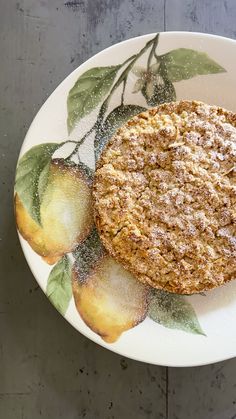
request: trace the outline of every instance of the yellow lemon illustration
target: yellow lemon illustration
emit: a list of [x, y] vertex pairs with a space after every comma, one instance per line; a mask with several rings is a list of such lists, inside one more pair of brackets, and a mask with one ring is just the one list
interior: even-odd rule
[[149, 289], [138, 281], [127, 271], [122, 266], [109, 256], [105, 255], [100, 260], [86, 279], [81, 279], [80, 268], [74, 265], [72, 277], [72, 283], [74, 299], [77, 309], [84, 321], [93, 331], [101, 336], [106, 342], [110, 343], [115, 342], [124, 331], [132, 328], [144, 320], [146, 316], [148, 303]]
[[47, 185], [44, 192], [40, 208], [40, 212], [41, 226], [33, 220], [26, 210], [18, 195], [15, 196], [15, 207], [17, 226], [20, 233], [28, 242], [35, 252], [42, 256], [47, 263], [53, 264], [60, 259], [62, 255], [71, 251], [75, 248], [78, 243], [85, 239], [92, 227], [93, 222], [92, 211], [91, 192], [86, 178], [81, 169], [77, 166], [66, 166], [62, 160], [57, 159], [52, 161], [49, 171], [49, 175]]

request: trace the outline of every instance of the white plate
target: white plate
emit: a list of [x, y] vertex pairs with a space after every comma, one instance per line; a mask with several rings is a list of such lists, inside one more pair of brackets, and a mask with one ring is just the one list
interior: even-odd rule
[[[20, 199], [16, 211], [21, 243], [26, 258], [35, 278], [57, 308], [75, 328], [90, 339], [108, 349], [131, 358], [154, 364], [170, 366], [192, 366], [206, 364], [233, 357], [236, 353], [236, 281], [203, 295], [187, 297], [156, 296], [158, 310], [155, 314], [159, 324], [148, 317], [135, 327], [125, 332], [113, 343], [108, 343], [92, 330], [97, 330], [111, 340], [118, 325], [127, 328], [145, 317], [143, 306], [135, 293], [133, 302], [142, 306], [142, 310], [130, 312], [127, 302], [122, 301], [117, 288], [122, 289], [122, 281], [133, 281], [122, 271], [115, 273], [114, 268], [106, 279], [100, 277], [96, 269], [87, 276], [86, 282], [80, 282], [80, 300], [77, 304], [90, 328], [85, 324], [77, 310], [71, 293], [70, 266], [76, 260], [71, 252], [77, 244], [81, 250], [81, 242], [89, 232], [91, 225], [88, 214], [85, 226], [81, 227], [77, 214], [85, 218], [89, 211], [85, 192], [80, 196], [81, 185], [87, 185], [83, 178], [84, 169], [70, 169], [54, 164], [54, 174], [50, 161], [57, 158], [64, 159], [71, 153], [76, 145], [73, 141], [51, 154], [57, 148], [55, 144], [50, 147], [39, 146], [46, 143], [57, 143], [80, 140], [93, 126], [97, 118], [103, 102], [108, 103], [100, 113], [103, 123], [113, 109], [121, 105], [122, 93], [124, 86], [123, 109], [114, 112], [104, 132], [95, 142], [98, 148], [109, 128], [109, 135], [127, 116], [138, 112], [139, 107], [153, 106], [161, 101], [174, 99], [174, 90], [178, 99], [194, 99], [221, 106], [236, 112], [235, 90], [236, 84], [236, 42], [226, 38], [205, 34], [181, 32], [160, 33], [159, 38], [154, 34], [137, 37], [112, 46], [89, 59], [64, 80], [40, 109], [27, 134], [20, 153], [15, 191]], [[93, 170], [95, 162], [94, 151], [94, 130], [85, 140], [79, 150], [80, 160]], [[167, 69], [166, 76], [169, 81], [162, 92], [163, 82], [158, 64], [160, 55]], [[93, 259], [95, 253], [91, 252], [87, 262], [97, 266]], [[40, 254], [47, 255], [47, 260], [51, 265], [41, 258]], [[78, 163], [76, 154], [71, 160]], [[99, 311], [95, 311], [95, 297]], [[91, 295], [84, 294], [89, 288]], [[102, 294], [98, 291], [103, 284]], [[123, 82], [127, 75], [126, 86]], [[39, 144], [37, 149], [31, 149]]]

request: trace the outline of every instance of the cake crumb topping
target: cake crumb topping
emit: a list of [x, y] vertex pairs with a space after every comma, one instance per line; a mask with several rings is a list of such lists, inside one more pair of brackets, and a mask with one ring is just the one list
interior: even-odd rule
[[221, 108], [194, 101], [182, 101], [162, 105], [136, 116], [121, 127], [107, 145], [98, 163], [94, 183], [95, 222], [104, 245], [112, 256], [119, 261], [141, 281], [154, 287], [177, 293], [189, 294], [203, 291], [220, 285], [236, 277], [236, 115]]

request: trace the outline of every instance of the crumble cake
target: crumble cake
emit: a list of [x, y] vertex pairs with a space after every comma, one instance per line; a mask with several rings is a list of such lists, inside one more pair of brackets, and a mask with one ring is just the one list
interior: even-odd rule
[[119, 129], [106, 146], [97, 165], [93, 189], [95, 222], [102, 241], [107, 251], [139, 280], [155, 288], [181, 294], [189, 294], [201, 292], [216, 287], [236, 278], [236, 114], [216, 106], [211, 106], [201, 102], [184, 100], [161, 105], [135, 116]]

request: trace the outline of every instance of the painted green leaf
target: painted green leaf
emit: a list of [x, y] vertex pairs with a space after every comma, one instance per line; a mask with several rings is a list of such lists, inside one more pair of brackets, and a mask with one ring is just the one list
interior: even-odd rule
[[95, 265], [105, 252], [105, 250], [100, 239], [97, 231], [95, 227], [85, 241], [80, 244], [73, 253], [73, 255], [75, 258], [76, 265], [80, 271], [80, 277], [82, 281], [86, 279], [94, 268]]
[[104, 123], [100, 128], [96, 134], [94, 145], [95, 155], [96, 161], [100, 155], [102, 150], [107, 142], [109, 140], [119, 127], [123, 125], [127, 120], [141, 112], [145, 111], [145, 108], [137, 105], [120, 105], [114, 109], [107, 117]]
[[19, 161], [16, 172], [16, 177], [15, 190], [27, 211], [36, 222], [40, 224], [40, 204], [47, 182], [51, 158], [55, 151], [61, 144], [56, 143], [44, 143], [36, 146], [27, 151]]
[[121, 66], [117, 65], [118, 66], [100, 67], [96, 67], [89, 70], [82, 74], [77, 81], [73, 87], [70, 91], [68, 97], [67, 102], [68, 120], [67, 118], [68, 131], [71, 132], [77, 122], [86, 115], [90, 113], [99, 103], [103, 97], [107, 94], [109, 90], [112, 85], [116, 75]]
[[162, 291], [157, 290], [153, 292], [150, 302], [149, 310], [148, 314], [151, 319], [167, 328], [176, 329], [182, 330], [189, 333], [205, 335], [201, 328], [194, 310], [190, 303], [183, 296], [169, 293]]
[[72, 296], [71, 275], [71, 263], [68, 256], [66, 254], [52, 269], [49, 276], [46, 290], [46, 294], [49, 298], [52, 303], [61, 314], [64, 315], [67, 309]]
[[152, 89], [148, 89], [150, 83], [145, 85], [142, 89], [141, 91], [149, 106], [155, 106], [160, 104], [169, 102], [177, 100], [176, 99], [176, 94], [175, 89], [172, 83], [168, 80], [163, 81], [161, 84], [153, 84]]
[[40, 174], [38, 180], [38, 191], [39, 201], [42, 202], [42, 198], [48, 182], [49, 171], [51, 162], [51, 158], [46, 165], [45, 165]]
[[[221, 73], [226, 71], [225, 69], [213, 60], [205, 53], [190, 49], [183, 48], [179, 48], [171, 51], [161, 56], [161, 62], [159, 70], [160, 74], [164, 72], [169, 80], [173, 82], [177, 82], [183, 80], [189, 79], [195, 76], [199, 75], [203, 75], [217, 73]], [[165, 65], [165, 69], [163, 71], [163, 64]]]

